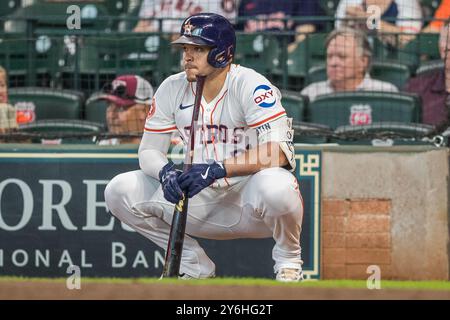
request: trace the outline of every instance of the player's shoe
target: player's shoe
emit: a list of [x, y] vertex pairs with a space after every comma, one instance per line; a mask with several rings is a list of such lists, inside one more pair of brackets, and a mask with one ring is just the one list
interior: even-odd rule
[[282, 282], [299, 282], [303, 280], [303, 274], [302, 270], [291, 268], [282, 268], [277, 272], [276, 276], [276, 280]]
[[197, 278], [189, 275], [185, 273], [181, 273], [178, 278], [178, 279], [183, 280], [196, 280], [200, 279], [213, 278], [215, 277], [215, 273], [213, 272], [212, 274], [204, 278]]

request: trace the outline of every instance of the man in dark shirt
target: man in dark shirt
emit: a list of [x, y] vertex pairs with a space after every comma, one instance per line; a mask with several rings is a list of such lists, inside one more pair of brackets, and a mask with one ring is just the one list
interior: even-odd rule
[[315, 31], [321, 30], [323, 26], [323, 22], [311, 22], [297, 23], [291, 20], [287, 20], [287, 25], [285, 25], [283, 19], [288, 19], [289, 17], [302, 16], [306, 17], [315, 16], [324, 16], [325, 14], [318, 1], [304, 0], [242, 0], [239, 5], [238, 16], [241, 17], [247, 17], [256, 16], [262, 19], [258, 20], [249, 20], [245, 21], [243, 28], [245, 32], [253, 32], [265, 30], [295, 30], [301, 25], [309, 25], [313, 27]]
[[441, 30], [440, 35], [439, 46], [441, 57], [444, 62], [444, 67], [439, 69], [434, 69], [428, 72], [419, 75], [408, 82], [405, 88], [406, 91], [418, 94], [422, 100], [422, 122], [428, 124], [439, 125], [449, 120], [449, 111], [446, 102], [450, 94], [450, 26], [448, 22]]

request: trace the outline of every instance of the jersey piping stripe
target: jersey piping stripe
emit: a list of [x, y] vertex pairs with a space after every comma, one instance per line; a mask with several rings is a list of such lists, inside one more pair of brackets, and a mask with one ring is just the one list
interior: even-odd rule
[[265, 119], [254, 124], [249, 125], [249, 127], [253, 128], [261, 125], [271, 120], [275, 120], [277, 118], [282, 116], [286, 114], [286, 111], [282, 111]]
[[[210, 118], [210, 122], [212, 126], [213, 124], [213, 114], [220, 102], [225, 96], [228, 91], [228, 88], [219, 99], [216, 103], [211, 113]], [[214, 152], [215, 160], [218, 160], [218, 158], [215, 143], [215, 137], [213, 133], [212, 137], [213, 147]], [[224, 180], [229, 187], [230, 185], [226, 177], [224, 177]]]
[[161, 129], [154, 129], [146, 128], [145, 126], [144, 131], [150, 132], [159, 133], [169, 132], [177, 130], [177, 127], [176, 126], [172, 126], [172, 127]]

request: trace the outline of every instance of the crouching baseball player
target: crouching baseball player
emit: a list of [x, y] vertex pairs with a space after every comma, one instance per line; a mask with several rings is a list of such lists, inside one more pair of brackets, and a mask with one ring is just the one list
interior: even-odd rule
[[[275, 243], [272, 253], [276, 280], [290, 282], [303, 279], [300, 240], [303, 205], [298, 183], [292, 172], [295, 168], [291, 122], [280, 102], [281, 94], [266, 78], [253, 70], [232, 63], [236, 42], [234, 29], [228, 20], [217, 14], [201, 13], [187, 18], [182, 24], [180, 37], [172, 43], [183, 49], [184, 72], [170, 76], [158, 88], [148, 114], [139, 151], [140, 170], [120, 174], [111, 180], [105, 191], [106, 203], [113, 215], [162, 248], [166, 250], [174, 206], [182, 198], [184, 190], [190, 199], [180, 274], [181, 278], [206, 278], [215, 276], [215, 265], [200, 246], [191, 236], [210, 239], [263, 238], [274, 237]], [[166, 157], [173, 132], [178, 130], [183, 140], [188, 142], [196, 85], [196, 75], [205, 75], [206, 79], [201, 102], [199, 121], [201, 129], [195, 136], [195, 148], [193, 165], [189, 171], [182, 173]]]

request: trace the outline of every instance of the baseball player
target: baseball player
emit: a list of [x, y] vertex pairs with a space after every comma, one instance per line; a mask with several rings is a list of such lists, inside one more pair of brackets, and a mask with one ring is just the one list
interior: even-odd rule
[[[190, 16], [182, 24], [180, 37], [172, 43], [183, 49], [184, 72], [170, 76], [162, 83], [155, 94], [146, 122], [143, 136], [139, 149], [139, 161], [141, 170], [121, 174], [112, 179], [105, 189], [105, 200], [112, 214], [163, 249], [167, 247], [174, 206], [183, 197], [183, 190], [190, 199], [180, 274], [182, 278], [206, 278], [215, 276], [215, 265], [192, 236], [210, 239], [262, 238], [273, 237], [275, 242], [272, 254], [276, 279], [285, 282], [298, 281], [303, 279], [300, 240], [303, 204], [297, 180], [292, 173], [295, 169], [292, 124], [280, 102], [282, 94], [266, 78], [253, 70], [232, 63], [236, 45], [234, 29], [227, 19], [217, 14], [202, 13]], [[193, 165], [189, 171], [182, 173], [166, 157], [172, 133], [177, 130], [187, 144], [193, 108], [196, 84], [196, 74], [206, 76], [199, 117], [200, 130], [196, 133]]]

